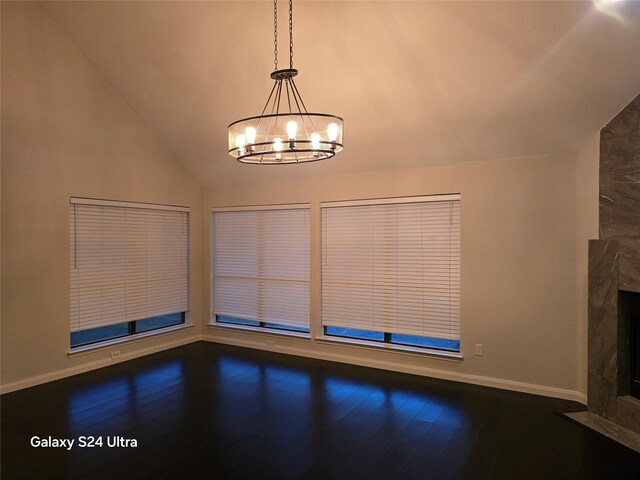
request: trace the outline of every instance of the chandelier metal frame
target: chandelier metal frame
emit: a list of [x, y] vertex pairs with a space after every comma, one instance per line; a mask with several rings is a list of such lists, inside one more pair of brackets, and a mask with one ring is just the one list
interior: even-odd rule
[[274, 71], [269, 75], [274, 83], [261, 114], [233, 122], [228, 127], [229, 154], [240, 162], [248, 164], [277, 165], [313, 162], [330, 158], [343, 149], [343, 119], [335, 114], [309, 113], [294, 80], [299, 71], [293, 67], [293, 25], [292, 0], [289, 0], [289, 68], [278, 70], [278, 45], [277, 8], [278, 0], [274, 0]]

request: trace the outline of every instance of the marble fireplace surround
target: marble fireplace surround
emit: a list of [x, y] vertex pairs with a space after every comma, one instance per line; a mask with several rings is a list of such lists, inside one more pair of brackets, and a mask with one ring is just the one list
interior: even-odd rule
[[625, 292], [640, 293], [640, 239], [626, 239], [624, 240], [590, 240], [589, 247], [588, 379], [588, 409], [597, 415], [610, 420], [633, 432], [640, 433], [640, 400], [629, 396], [630, 373], [629, 348], [629, 320], [625, 320], [626, 298]]

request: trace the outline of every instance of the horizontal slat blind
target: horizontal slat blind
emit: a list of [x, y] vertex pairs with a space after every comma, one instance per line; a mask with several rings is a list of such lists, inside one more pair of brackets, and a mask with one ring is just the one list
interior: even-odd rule
[[460, 200], [434, 201], [437, 197], [424, 197], [423, 201], [398, 204], [393, 203], [349, 206], [322, 205], [322, 319], [324, 325], [451, 339], [459, 339], [460, 331]]
[[212, 313], [219, 315], [309, 329], [309, 208], [294, 208], [271, 210], [237, 210], [213, 212], [212, 259]]
[[70, 207], [71, 315], [71, 331], [73, 332], [168, 314], [188, 311], [188, 213], [184, 211], [72, 203]]

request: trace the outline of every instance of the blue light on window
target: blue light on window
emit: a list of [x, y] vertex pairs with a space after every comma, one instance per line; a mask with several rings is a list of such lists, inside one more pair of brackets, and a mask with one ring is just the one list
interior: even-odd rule
[[173, 314], [166, 315], [101, 327], [94, 328], [77, 332], [70, 333], [70, 344], [72, 348], [123, 337], [149, 331], [156, 330], [185, 323], [186, 312], [181, 312]]
[[267, 328], [272, 328], [290, 331], [303, 332], [307, 333], [310, 330], [305, 328], [290, 326], [277, 324], [275, 323], [264, 323], [263, 326]]
[[391, 343], [413, 346], [453, 351], [460, 351], [460, 340], [453, 340], [443, 339], [413, 335], [399, 334], [391, 334]]
[[355, 339], [381, 342], [402, 345], [442, 350], [460, 352], [460, 340], [443, 339], [414, 335], [401, 334], [367, 330], [355, 329], [343, 327], [329, 326], [325, 326], [325, 334], [328, 335]]
[[223, 316], [217, 316], [216, 318], [217, 322], [221, 323], [225, 323], [241, 325], [260, 327], [260, 322], [251, 320], [247, 320], [233, 317]]
[[112, 339], [129, 335], [129, 322], [95, 328], [71, 333], [71, 347], [75, 347]]
[[218, 323], [224, 323], [257, 327], [261, 327], [289, 331], [306, 333], [310, 332], [308, 328], [304, 328], [273, 323], [262, 322], [231, 317], [219, 315], [216, 319]]
[[380, 341], [384, 341], [384, 333], [376, 331], [364, 330], [347, 328], [331, 326], [327, 326], [325, 329], [325, 333], [328, 335], [340, 336], [350, 338], [366, 340]]
[[173, 314], [160, 316], [136, 321], [136, 327], [135, 329], [136, 333], [148, 331], [177, 325], [184, 323], [184, 313], [175, 313]]

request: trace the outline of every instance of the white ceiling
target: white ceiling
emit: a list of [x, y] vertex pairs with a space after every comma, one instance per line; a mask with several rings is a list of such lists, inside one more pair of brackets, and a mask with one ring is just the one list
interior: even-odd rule
[[[345, 120], [345, 151], [331, 160], [314, 164], [270, 167], [241, 165], [226, 154], [226, 127], [231, 121], [259, 113], [271, 87], [273, 33], [272, 2], [50, 2], [41, 4], [135, 112], [203, 186], [439, 164], [571, 151], [579, 147], [640, 92], [640, 1], [605, 3], [612, 11], [605, 13], [590, 2], [294, 2], [294, 66], [300, 70], [297, 84], [310, 110], [341, 115]], [[286, 2], [281, 2], [281, 44], [286, 45]], [[288, 55], [281, 51], [281, 68]]]

